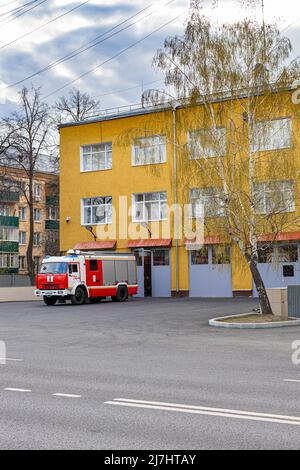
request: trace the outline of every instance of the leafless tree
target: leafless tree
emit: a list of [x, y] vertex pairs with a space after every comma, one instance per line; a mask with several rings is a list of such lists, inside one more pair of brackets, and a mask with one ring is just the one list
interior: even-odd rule
[[58, 121], [61, 122], [72, 119], [72, 121], [77, 122], [87, 119], [90, 116], [99, 112], [100, 102], [94, 99], [87, 93], [83, 93], [77, 89], [72, 89], [67, 97], [60, 97], [55, 106], [58, 113]]
[[[20, 100], [19, 109], [3, 121], [3, 127], [7, 150], [0, 157], [0, 163], [3, 169], [8, 168], [7, 172], [9, 176], [2, 174], [1, 186], [13, 186], [18, 192], [24, 196], [29, 208], [29, 240], [27, 250], [27, 260], [28, 272], [33, 286], [35, 282], [35, 273], [33, 257], [34, 217], [34, 206], [35, 202], [34, 185], [35, 176], [38, 169], [39, 159], [40, 155], [48, 155], [49, 145], [48, 139], [50, 130], [50, 120], [49, 107], [41, 101], [40, 93], [40, 89], [31, 88], [30, 90], [24, 87], [20, 94]], [[15, 172], [11, 171], [15, 167]]]

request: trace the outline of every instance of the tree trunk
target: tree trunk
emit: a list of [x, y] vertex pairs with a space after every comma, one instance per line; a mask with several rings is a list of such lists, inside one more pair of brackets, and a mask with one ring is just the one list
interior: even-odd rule
[[[29, 206], [29, 214], [30, 212], [29, 221], [30, 226], [29, 235], [29, 241], [27, 249], [27, 262], [28, 272], [31, 284], [33, 287], [35, 284], [35, 273], [33, 255], [33, 245], [34, 223], [33, 204], [31, 203]], [[30, 193], [29, 200], [33, 202], [32, 186], [29, 190], [31, 194]]]
[[258, 269], [257, 264], [249, 254], [245, 254], [251, 271], [256, 288], [258, 293], [261, 309], [262, 316], [263, 315], [271, 315], [273, 314], [271, 306], [266, 290], [263, 280]]

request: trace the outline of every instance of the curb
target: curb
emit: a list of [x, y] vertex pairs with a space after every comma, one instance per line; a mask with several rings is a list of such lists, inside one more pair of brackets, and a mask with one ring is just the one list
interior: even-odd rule
[[300, 319], [293, 320], [289, 321], [279, 321], [275, 323], [270, 322], [262, 323], [239, 323], [235, 322], [225, 323], [223, 320], [231, 318], [247, 316], [250, 314], [246, 313], [244, 314], [234, 315], [230, 316], [220, 317], [209, 320], [209, 326], [214, 327], [226, 328], [235, 329], [261, 329], [278, 328], [285, 327], [300, 326]]

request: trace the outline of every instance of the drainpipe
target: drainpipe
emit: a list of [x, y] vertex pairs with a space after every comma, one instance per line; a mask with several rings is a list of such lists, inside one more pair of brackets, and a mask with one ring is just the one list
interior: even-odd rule
[[178, 225], [177, 202], [177, 155], [176, 126], [176, 112], [177, 106], [175, 102], [172, 106], [173, 133], [173, 162], [174, 168], [173, 166], [174, 178], [174, 203], [175, 207], [174, 220], [174, 229], [176, 228], [176, 234], [174, 230], [174, 232], [176, 236], [175, 241], [175, 246], [176, 266], [175, 270], [176, 274], [176, 293], [179, 294], [179, 254], [178, 231]]

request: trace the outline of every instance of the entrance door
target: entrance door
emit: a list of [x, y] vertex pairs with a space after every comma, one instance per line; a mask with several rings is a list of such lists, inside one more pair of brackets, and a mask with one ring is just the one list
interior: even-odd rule
[[152, 297], [171, 297], [171, 280], [170, 257], [170, 250], [162, 249], [157, 249], [152, 251]]
[[151, 259], [152, 261], [151, 251], [144, 250], [144, 296], [152, 296], [152, 266]]
[[134, 251], [137, 263], [137, 271], [139, 291], [136, 297], [144, 297], [148, 296], [157, 297], [171, 297], [171, 279], [170, 256], [170, 250], [159, 249], [151, 250], [140, 249]]

